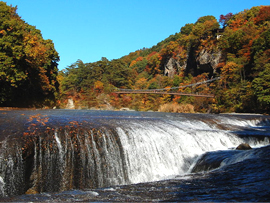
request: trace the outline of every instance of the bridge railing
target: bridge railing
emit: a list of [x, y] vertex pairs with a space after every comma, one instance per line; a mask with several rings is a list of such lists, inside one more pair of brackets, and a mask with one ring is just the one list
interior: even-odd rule
[[180, 86], [176, 87], [167, 88], [153, 89], [136, 89], [138, 90], [132, 89], [125, 89], [117, 88], [116, 87], [115, 92], [139, 92], [143, 91], [154, 92], [162, 92], [172, 90], [180, 89], [188, 87], [196, 86], [207, 83], [215, 81], [220, 79], [220, 77], [216, 77], [216, 78], [211, 79], [200, 82], [195, 83], [187, 85]]

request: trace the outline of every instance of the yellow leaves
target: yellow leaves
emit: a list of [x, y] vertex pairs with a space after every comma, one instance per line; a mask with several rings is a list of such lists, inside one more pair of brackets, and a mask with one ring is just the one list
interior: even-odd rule
[[25, 50], [26, 56], [29, 58], [27, 59], [30, 64], [37, 65], [41, 66], [44, 62], [45, 64], [48, 57], [48, 50], [43, 40], [38, 36], [33, 34], [33, 33], [30, 32], [26, 34], [24, 38]]
[[137, 62], [138, 61], [134, 60], [130, 63], [130, 66], [128, 67], [130, 67], [134, 66]]
[[97, 81], [94, 83], [94, 87], [97, 92], [99, 92], [103, 91], [104, 87], [104, 85], [101, 81]]
[[148, 83], [146, 78], [140, 78], [140, 79], [136, 81], [135, 86], [136, 89], [145, 89], [146, 88]]
[[231, 62], [227, 62], [227, 64], [222, 68], [221, 69], [222, 75], [225, 76], [227, 75], [229, 78], [233, 76], [232, 74], [236, 72], [235, 71], [239, 68], [239, 65], [234, 62], [230, 61]]
[[171, 41], [170, 43], [161, 50], [161, 55], [175, 55], [174, 53], [177, 49], [179, 45], [178, 42], [174, 41]]

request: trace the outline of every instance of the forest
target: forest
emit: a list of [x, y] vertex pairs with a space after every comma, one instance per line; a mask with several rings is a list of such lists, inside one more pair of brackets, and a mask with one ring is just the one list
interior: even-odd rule
[[[258, 6], [235, 14], [229, 13], [221, 16], [218, 20], [213, 16], [205, 16], [200, 18], [194, 23], [189, 23], [182, 27], [179, 32], [172, 35], [150, 48], [143, 48], [120, 58], [110, 61], [104, 58], [94, 63], [85, 63], [79, 60], [59, 73], [58, 79], [60, 83], [61, 99], [62, 103], [68, 98], [73, 98], [76, 108], [117, 109], [124, 107], [141, 111], [151, 110], [156, 111], [183, 112], [210, 112], [214, 113], [229, 112], [246, 112], [269, 113], [270, 109], [270, 12], [270, 6]], [[208, 98], [168, 95], [144, 94], [113, 94], [114, 88], [137, 89], [154, 89], [176, 87], [209, 79], [215, 77], [220, 77], [221, 79], [210, 84], [204, 84], [191, 88], [177, 90], [187, 92], [197, 92], [207, 94], [214, 94], [215, 98]]]
[[57, 68], [59, 57], [54, 47], [52, 40], [44, 40], [41, 34], [41, 31], [23, 21], [16, 11], [16, 7], [9, 6], [0, 0], [0, 106], [9, 107], [35, 107], [52, 106], [56, 104], [56, 100], [59, 95], [59, 84], [57, 80], [58, 68]]
[[[185, 112], [218, 113], [230, 112], [247, 113], [270, 113], [270, 6], [259, 6], [233, 14], [221, 14], [219, 20], [212, 15], [200, 17], [195, 23], [188, 23], [179, 29], [179, 32], [172, 35], [150, 48], [143, 48], [117, 59], [112, 60], [102, 57], [100, 61], [88, 63], [78, 60], [63, 70], [57, 71], [58, 54], [55, 50], [51, 40], [43, 40], [40, 31], [22, 21], [16, 13], [16, 8], [10, 7], [1, 2], [0, 47], [0, 81], [1, 85], [0, 98], [0, 106], [18, 106], [17, 97], [23, 96], [23, 106], [44, 106], [65, 108], [69, 98], [74, 101], [76, 109], [118, 110], [124, 108], [140, 111]], [[214, 94], [215, 98], [196, 97], [176, 95], [148, 94], [116, 94], [115, 91], [120, 88], [137, 90], [142, 89], [155, 89], [177, 87], [207, 80], [216, 77], [221, 78], [211, 83], [180, 89], [176, 91], [190, 93], [195, 92], [201, 94]]]

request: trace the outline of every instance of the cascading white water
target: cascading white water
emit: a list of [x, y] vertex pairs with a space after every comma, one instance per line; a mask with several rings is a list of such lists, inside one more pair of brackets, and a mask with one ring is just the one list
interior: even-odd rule
[[[129, 179], [133, 183], [159, 180], [168, 177], [186, 173], [191, 165], [196, 159], [200, 155], [208, 151], [223, 150], [234, 148], [238, 145], [244, 142], [249, 142], [249, 144], [254, 146], [259, 143], [255, 140], [245, 140], [234, 135], [228, 131], [216, 129], [206, 123], [199, 121], [194, 122], [190, 121], [168, 121], [164, 122], [158, 121], [157, 122], [150, 121], [146, 122], [129, 123], [117, 128], [117, 131], [120, 136], [122, 145], [123, 145]], [[269, 140], [261, 141], [261, 145], [269, 144]], [[244, 121], [241, 121], [241, 125], [244, 126]], [[247, 121], [246, 126], [251, 121]]]
[[[77, 188], [94, 188], [125, 184], [154, 181], [187, 173], [194, 162], [200, 155], [210, 151], [232, 149], [245, 142], [253, 146], [269, 144], [269, 138], [260, 139], [254, 135], [262, 133], [268, 135], [269, 120], [265, 123], [263, 119], [248, 119], [235, 116], [193, 115], [132, 113], [102, 112], [80, 111], [78, 117], [74, 115], [70, 116], [70, 112], [61, 112], [65, 115], [48, 123], [48, 130], [43, 130], [46, 126], [34, 131], [23, 133], [24, 131], [19, 132], [16, 139], [7, 136], [0, 148], [0, 196], [22, 194], [26, 192], [50, 192], [67, 190]], [[260, 124], [266, 124], [266, 128], [260, 128]], [[54, 118], [54, 111], [48, 118]], [[72, 120], [77, 122], [69, 122]]]
[[64, 154], [62, 147], [61, 141], [60, 140], [58, 136], [57, 130], [56, 128], [54, 135], [57, 145], [59, 152], [61, 162], [62, 162]]

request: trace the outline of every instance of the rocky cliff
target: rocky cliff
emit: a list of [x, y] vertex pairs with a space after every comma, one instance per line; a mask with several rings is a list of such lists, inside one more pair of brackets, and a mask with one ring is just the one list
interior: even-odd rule
[[220, 49], [214, 50], [210, 50], [206, 48], [204, 48], [199, 51], [192, 47], [184, 60], [178, 60], [172, 57], [170, 57], [167, 61], [164, 66], [164, 75], [169, 76], [167, 77], [173, 78], [175, 74], [179, 73], [181, 71], [179, 70], [184, 70], [186, 74], [191, 73], [192, 75], [196, 75], [201, 74], [206, 72], [210, 74], [210, 76], [216, 73], [217, 69], [219, 63], [223, 61], [222, 56], [222, 52]]

